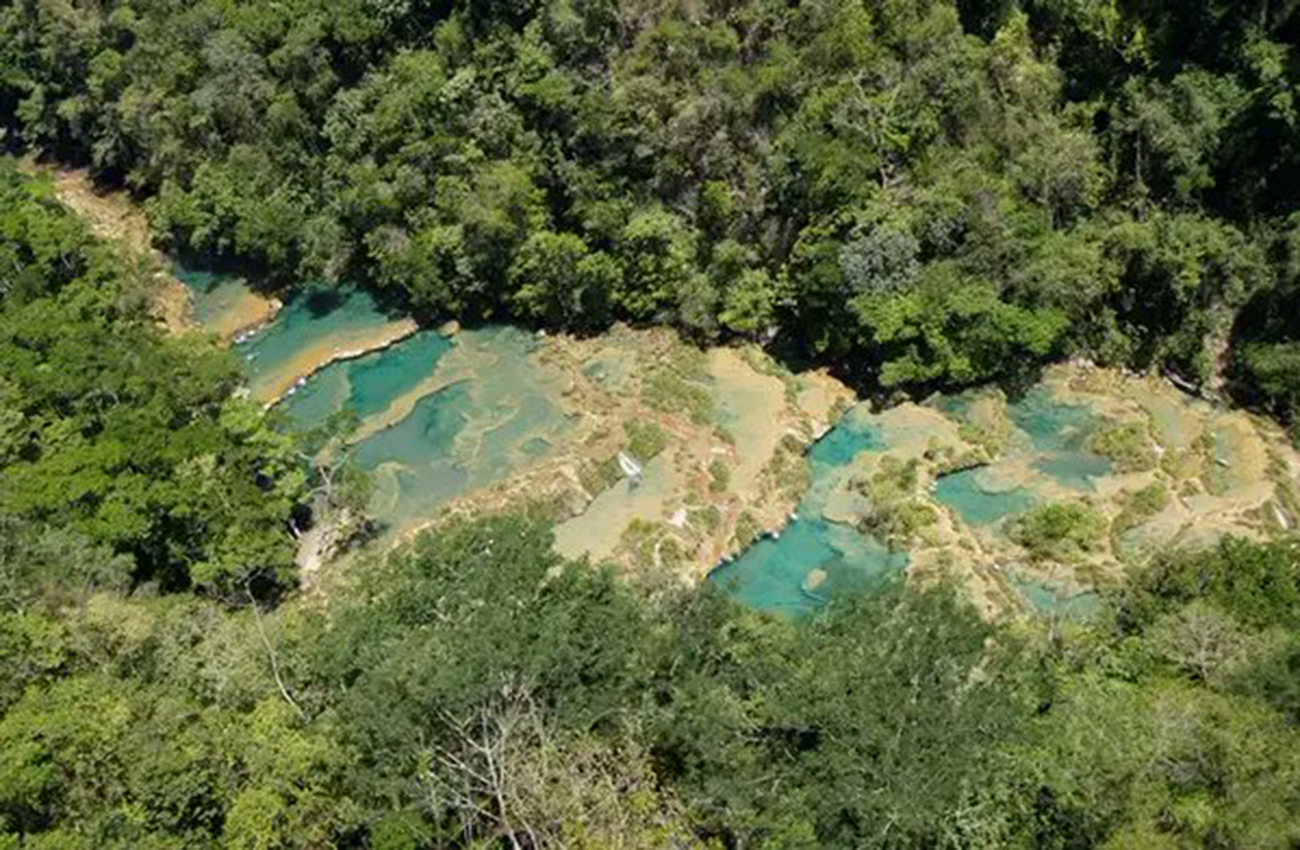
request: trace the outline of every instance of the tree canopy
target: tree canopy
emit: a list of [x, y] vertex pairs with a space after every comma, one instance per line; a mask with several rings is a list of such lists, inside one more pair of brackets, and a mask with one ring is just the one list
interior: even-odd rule
[[[809, 621], [792, 623], [743, 609], [712, 586], [656, 591], [552, 554], [550, 531], [536, 520], [502, 517], [449, 526], [390, 557], [361, 564], [366, 580], [341, 586], [325, 604], [290, 602], [271, 612], [186, 594], [155, 596], [83, 584], [88, 565], [112, 570], [112, 551], [80, 549], [63, 557], [81, 571], [47, 572], [20, 604], [6, 593], [0, 605], [0, 844], [64, 847], [555, 846], [593, 847], [1288, 846], [1300, 838], [1300, 695], [1295, 686], [1300, 644], [1296, 613], [1300, 571], [1295, 544], [1230, 541], [1209, 552], [1164, 557], [1119, 588], [1095, 623], [1046, 631], [1030, 623], [986, 624], [953, 588], [892, 585], [838, 601]], [[0, 575], [12, 582], [44, 549], [0, 550]]]
[[[1245, 395], [1286, 415], [1294, 408], [1293, 330], [1269, 299], [1287, 301], [1292, 281], [1269, 261], [1290, 244], [1300, 171], [1295, 120], [1297, 10], [1283, 2], [1076, 2], [1061, 0], [839, 0], [682, 3], [606, 0], [497, 3], [229, 2], [64, 4], [19, 0], [0, 12], [0, 122], [9, 140], [81, 164], [147, 198], [157, 231], [175, 249], [238, 258], [288, 280], [352, 278], [394, 291], [420, 314], [519, 320], [590, 330], [616, 319], [674, 323], [702, 339], [736, 335], [770, 338], [866, 382], [908, 388], [1008, 378], [1069, 352], [1140, 368], [1168, 368], [1199, 384], [1230, 370]], [[1259, 306], [1233, 329], [1235, 312], [1249, 301]]]
[[145, 274], [110, 247], [97, 243], [75, 219], [52, 200], [48, 185], [23, 179], [10, 162], [0, 163], [0, 249], [6, 271], [0, 289], [0, 423], [0, 522], [12, 529], [19, 549], [48, 547], [55, 538], [75, 551], [120, 553], [121, 577], [174, 589], [199, 583], [224, 592], [237, 591], [251, 580], [289, 581], [292, 571], [291, 511], [303, 498], [306, 479], [292, 436], [275, 430], [255, 404], [231, 396], [241, 377], [236, 359], [201, 339], [169, 340], [153, 325]]
[[[547, 522], [516, 514], [456, 520], [391, 552], [362, 552], [324, 594], [294, 593], [294, 530], [314, 490], [345, 507], [364, 501], [364, 480], [302, 459], [355, 424], [346, 415], [300, 435], [238, 395], [239, 363], [203, 339], [165, 337], [150, 316], [148, 271], [102, 243], [6, 160], [0, 162], [0, 848], [90, 848], [1209, 847], [1300, 847], [1300, 552], [1295, 536], [1162, 554], [1109, 590], [1091, 622], [987, 621], [947, 583], [888, 581], [795, 622], [744, 609], [715, 586], [670, 587], [558, 557]], [[1300, 157], [1295, 106], [1300, 5], [1288, 0], [530, 0], [194, 2], [13, 0], [0, 7], [0, 145], [81, 166], [137, 195], [165, 247], [253, 265], [281, 280], [355, 281], [392, 295], [422, 317], [520, 321], [593, 332], [616, 320], [674, 324], [702, 342], [743, 335], [890, 391], [1016, 379], [1066, 354], [1177, 375], [1300, 424]], [[1088, 548], [1106, 521], [1083, 504], [1038, 508], [1012, 527], [1037, 558]]]

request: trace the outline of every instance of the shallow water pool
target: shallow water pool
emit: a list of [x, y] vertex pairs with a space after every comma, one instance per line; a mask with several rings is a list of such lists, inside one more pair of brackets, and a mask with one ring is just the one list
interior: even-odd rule
[[[816, 518], [804, 519], [800, 519], [789, 524], [778, 539], [766, 538], [752, 545], [736, 560], [713, 571], [709, 578], [741, 602], [761, 610], [795, 616], [809, 613], [823, 606], [834, 594], [866, 589], [881, 578], [904, 568], [908, 562], [907, 553], [888, 550], [885, 546], [849, 527]], [[824, 577], [818, 585], [811, 578], [814, 570], [820, 570]]]
[[1012, 582], [1036, 613], [1048, 616], [1054, 616], [1078, 622], [1086, 621], [1096, 616], [1101, 609], [1102, 601], [1101, 595], [1094, 591], [1087, 591], [1069, 595], [1060, 594], [1041, 582], [1024, 579], [1017, 579]]
[[[376, 490], [370, 509], [382, 520], [399, 529], [434, 516], [441, 505], [454, 498], [496, 483], [551, 452], [570, 423], [558, 405], [561, 388], [555, 378], [545, 374], [532, 357], [537, 345], [527, 333], [511, 328], [491, 328], [460, 333], [442, 348], [417, 336], [394, 345], [390, 359], [397, 363], [385, 368], [379, 362], [350, 374], [361, 396], [370, 400], [370, 408], [378, 410], [383, 399], [396, 399], [427, 381], [441, 387], [418, 399], [404, 418], [360, 441], [355, 452], [358, 464], [375, 474]], [[410, 367], [431, 355], [437, 356], [430, 368]], [[420, 350], [408, 355], [411, 346]]]
[[832, 595], [867, 588], [882, 577], [906, 567], [907, 553], [890, 550], [878, 541], [849, 526], [828, 521], [822, 514], [827, 495], [847, 472], [848, 465], [863, 451], [881, 451], [887, 447], [881, 430], [870, 422], [865, 404], [848, 412], [809, 452], [811, 483], [798, 508], [799, 518], [788, 524], [778, 538], [770, 537], [755, 542], [735, 560], [714, 570], [709, 578], [744, 603], [763, 610], [793, 616], [809, 613], [824, 605]]
[[1093, 490], [1095, 478], [1110, 474], [1112, 466], [1109, 460], [1088, 450], [1087, 443], [1098, 423], [1096, 415], [1086, 406], [1065, 403], [1057, 400], [1047, 385], [1033, 388], [1023, 399], [1007, 406], [1008, 414], [1013, 422], [1028, 438], [1039, 456], [1034, 463], [1035, 468], [1055, 479], [1064, 486], [1078, 490]]
[[252, 395], [256, 398], [273, 398], [276, 389], [288, 379], [307, 372], [333, 355], [364, 343], [391, 323], [368, 293], [355, 289], [332, 289], [314, 288], [299, 292], [284, 306], [270, 325], [234, 348], [243, 357]]
[[[974, 526], [988, 526], [1023, 512], [1040, 503], [1053, 500], [1054, 493], [1042, 492], [1044, 481], [1030, 474], [1021, 487], [989, 487], [987, 480], [992, 472], [1010, 469], [1022, 474], [1028, 468], [1071, 490], [1086, 492], [1095, 490], [1095, 480], [1112, 472], [1111, 461], [1087, 449], [1088, 441], [1097, 425], [1096, 415], [1089, 407], [1061, 402], [1046, 385], [1035, 387], [1020, 400], [1007, 406], [1007, 413], [1017, 430], [1005, 455], [986, 467], [970, 469], [940, 477], [936, 483], [935, 495], [938, 501], [956, 510], [964, 521]], [[935, 406], [963, 419], [970, 409], [968, 395], [937, 399]]]
[[191, 306], [195, 320], [205, 328], [216, 329], [224, 326], [239, 309], [242, 301], [251, 293], [242, 278], [176, 264], [173, 268], [174, 275], [189, 289]]
[[[348, 408], [364, 420], [354, 456], [376, 479], [371, 511], [394, 530], [434, 516], [439, 506], [472, 490], [491, 485], [551, 452], [569, 422], [557, 405], [563, 388], [555, 377], [545, 373], [535, 361], [536, 341], [525, 331], [503, 327], [466, 331], [451, 339], [432, 330], [414, 331], [411, 320], [393, 321], [367, 292], [353, 288], [306, 287], [295, 294], [268, 325], [232, 349], [242, 357], [252, 397], [270, 401], [278, 389], [313, 371], [278, 402], [297, 426], [308, 428], [323, 424], [330, 415]], [[178, 267], [192, 293], [195, 317], [207, 327], [228, 321], [244, 299], [256, 298], [241, 278]], [[387, 346], [352, 359], [328, 361], [342, 353], [383, 345]]]
[[962, 519], [971, 525], [984, 526], [993, 524], [1004, 518], [1027, 510], [1035, 504], [1036, 500], [1032, 493], [1020, 487], [999, 491], [991, 490], [980, 483], [985, 471], [979, 467], [940, 477], [935, 483], [935, 497], [941, 503], [957, 510]]
[[310, 378], [302, 388], [282, 402], [282, 406], [296, 422], [307, 427], [320, 424], [330, 415], [347, 408], [364, 418], [385, 411], [400, 397], [414, 390], [433, 372], [441, 358], [453, 346], [450, 340], [434, 331], [422, 331], [383, 350], [354, 359], [332, 363]]

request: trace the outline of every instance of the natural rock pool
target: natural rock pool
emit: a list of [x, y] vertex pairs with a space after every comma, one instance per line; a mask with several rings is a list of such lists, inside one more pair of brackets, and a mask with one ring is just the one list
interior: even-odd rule
[[[1066, 616], [1087, 616], [1096, 606], [1096, 589], [1115, 579], [1125, 565], [1167, 546], [1208, 541], [1223, 533], [1261, 535], [1295, 522], [1297, 457], [1273, 428], [1243, 413], [1223, 412], [1181, 394], [1162, 381], [1129, 377], [1084, 366], [1058, 367], [1022, 397], [1009, 401], [997, 390], [979, 390], [874, 412], [825, 374], [792, 375], [755, 348], [691, 349], [669, 332], [619, 329], [596, 339], [548, 337], [502, 326], [443, 334], [384, 313], [364, 291], [305, 288], [281, 306], [231, 278], [182, 270], [198, 322], [229, 340], [244, 361], [250, 395], [308, 428], [347, 408], [357, 414], [353, 455], [376, 481], [370, 511], [394, 534], [406, 534], [451, 511], [489, 510], [526, 502], [550, 511], [557, 522], [557, 547], [563, 554], [714, 582], [754, 607], [795, 615], [815, 610], [833, 596], [908, 569], [919, 578], [955, 575], [990, 617], [1027, 607]], [[1081, 505], [1110, 531], [1096, 545], [1046, 558], [1015, 535], [1022, 517], [1060, 503]], [[626, 459], [641, 471], [626, 477]]]
[[908, 560], [906, 553], [891, 550], [871, 535], [860, 532], [851, 525], [830, 521], [824, 513], [828, 496], [846, 483], [853, 462], [862, 452], [882, 452], [888, 449], [881, 429], [870, 422], [865, 406], [850, 410], [808, 453], [811, 483], [786, 527], [773, 535], [765, 535], [734, 560], [712, 571], [710, 578], [743, 602], [762, 609], [791, 614], [807, 612], [824, 605], [833, 593], [865, 587], [887, 573], [904, 567]]

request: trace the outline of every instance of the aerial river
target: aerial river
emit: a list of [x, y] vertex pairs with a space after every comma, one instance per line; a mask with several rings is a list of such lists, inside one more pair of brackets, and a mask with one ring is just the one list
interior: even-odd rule
[[[1215, 410], [1160, 383], [1082, 367], [1062, 368], [1014, 402], [989, 389], [874, 412], [826, 375], [792, 375], [755, 349], [691, 350], [667, 332], [618, 330], [594, 341], [552, 338], [509, 327], [433, 330], [385, 313], [365, 291], [305, 288], [276, 311], [235, 278], [181, 270], [198, 323], [228, 340], [244, 361], [249, 395], [308, 428], [345, 409], [355, 411], [354, 458], [376, 481], [370, 511], [395, 535], [418, 529], [450, 509], [504, 506], [518, 501], [542, 504], [557, 520], [557, 546], [564, 554], [614, 562], [630, 569], [660, 568], [694, 581], [706, 576], [748, 605], [793, 615], [815, 610], [833, 596], [910, 568], [923, 576], [956, 573], [991, 615], [1017, 609], [1084, 617], [1096, 606], [1096, 589], [1140, 553], [1223, 533], [1261, 534], [1294, 522], [1297, 460], [1273, 432], [1246, 415]], [[1035, 564], [1008, 531], [1028, 510], [1070, 500], [1087, 505], [1111, 522], [1106, 544], [1065, 563]], [[1121, 468], [1095, 449], [1097, 430], [1132, 424], [1150, 458]], [[898, 477], [907, 492], [889, 497], [925, 521], [902, 537], [880, 532], [884, 487]], [[1158, 490], [1164, 502], [1137, 517], [1134, 494]]]

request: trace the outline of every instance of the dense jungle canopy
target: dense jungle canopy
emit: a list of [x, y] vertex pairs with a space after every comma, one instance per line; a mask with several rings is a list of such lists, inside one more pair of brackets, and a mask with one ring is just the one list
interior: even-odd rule
[[[563, 847], [1294, 847], [1300, 844], [1300, 560], [1295, 539], [1225, 541], [1136, 566], [1090, 624], [983, 621], [955, 587], [891, 583], [793, 623], [743, 608], [710, 584], [686, 588], [556, 556], [548, 524], [525, 513], [454, 523], [390, 554], [366, 552], [326, 594], [297, 590], [293, 539], [321, 488], [321, 471], [305, 463], [329, 434], [298, 434], [238, 394], [239, 361], [199, 337], [167, 337], [149, 315], [150, 270], [94, 236], [36, 180], [0, 162], [0, 848]], [[423, 319], [515, 322], [596, 333], [616, 321], [672, 325], [700, 343], [752, 338], [791, 359], [829, 365], [863, 388], [910, 392], [1020, 379], [1068, 355], [1169, 375], [1295, 426], [1300, 419], [1300, 5], [1293, 0], [490, 0], [10, 0], [0, 6], [0, 143], [124, 186], [146, 207], [164, 249], [262, 271], [269, 287], [302, 280], [362, 282]]]
[[1166, 367], [1199, 384], [1226, 370], [1248, 399], [1288, 413], [1296, 402], [1296, 203], [1300, 185], [1294, 45], [1300, 18], [1288, 0], [973, 0], [761, 1], [562, 0], [515, 3], [317, 2], [70, 3], [18, 0], [0, 12], [0, 122], [11, 145], [34, 146], [65, 162], [82, 163], [147, 200], [160, 233], [178, 251], [237, 258], [283, 278], [367, 279], [426, 315], [523, 319], [578, 328], [601, 328], [614, 319], [674, 323], [700, 338], [777, 333], [794, 349], [886, 387], [963, 383], [998, 378], [1075, 351], [1112, 363]]

